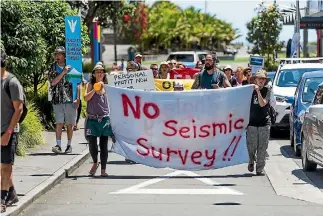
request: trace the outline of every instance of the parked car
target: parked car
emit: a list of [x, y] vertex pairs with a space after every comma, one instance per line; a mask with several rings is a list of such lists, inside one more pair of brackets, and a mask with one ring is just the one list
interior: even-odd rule
[[319, 86], [312, 103], [306, 111], [303, 119], [302, 134], [302, 166], [305, 171], [314, 171], [317, 167], [317, 165], [323, 166], [323, 83], [319, 85]]
[[233, 55], [233, 56], [237, 54], [239, 52], [237, 50], [232, 47], [225, 47], [223, 51], [224, 53], [224, 55]]
[[171, 60], [175, 60], [178, 62], [182, 62], [186, 67], [190, 68], [194, 68], [196, 65], [197, 61], [201, 60], [209, 53], [205, 51], [177, 51], [179, 52], [174, 52], [170, 53], [168, 57], [167, 56], [167, 61]]
[[320, 71], [304, 73], [297, 87], [294, 98], [294, 102], [291, 106], [290, 119], [290, 139], [291, 145], [294, 149], [296, 156], [301, 156], [301, 132], [302, 124], [301, 119], [305, 113], [308, 107], [310, 106], [315, 95], [315, 91], [316, 91], [320, 83], [323, 83], [323, 70]]
[[276, 123], [272, 125], [273, 132], [276, 129], [285, 129], [289, 130], [290, 128], [289, 118], [290, 114], [290, 107], [292, 103], [293, 105], [294, 99], [294, 95], [299, 81], [304, 73], [316, 71], [323, 70], [323, 64], [319, 63], [296, 63], [292, 64], [285, 64], [280, 66], [277, 71], [272, 84], [273, 88], [273, 92], [276, 99], [276, 104], [275, 108], [277, 116], [276, 117]]

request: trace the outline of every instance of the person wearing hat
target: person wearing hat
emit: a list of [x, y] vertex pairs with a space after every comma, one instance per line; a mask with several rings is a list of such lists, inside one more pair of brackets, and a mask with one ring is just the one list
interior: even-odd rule
[[269, 108], [269, 103], [271, 92], [271, 87], [267, 85], [270, 79], [265, 75], [265, 70], [259, 70], [250, 80], [251, 84], [254, 84], [254, 90], [252, 94], [250, 109], [250, 115], [249, 124], [247, 128], [247, 144], [249, 155], [248, 171], [254, 172], [254, 165], [256, 161], [256, 175], [263, 175], [263, 171], [265, 166], [266, 154], [269, 141], [271, 120], [270, 121]]
[[244, 69], [243, 72], [244, 80], [242, 81], [242, 85], [246, 85], [250, 84], [251, 73], [251, 69], [252, 68], [248, 67]]
[[161, 62], [159, 70], [159, 79], [169, 79], [169, 64], [166, 62]]
[[226, 76], [232, 87], [238, 86], [237, 85], [237, 81], [235, 77], [233, 75], [233, 70], [231, 66], [229, 65], [228, 65], [224, 67], [224, 72]]
[[184, 91], [184, 86], [180, 81], [176, 81], [175, 83], [174, 81], [174, 91]]
[[98, 157], [98, 149], [97, 138], [99, 138], [100, 153], [101, 169], [101, 176], [107, 176], [106, 170], [106, 166], [108, 157], [108, 139], [110, 135], [115, 142], [110, 122], [109, 113], [109, 107], [108, 102], [104, 88], [104, 84], [107, 84], [107, 79], [105, 75], [105, 68], [101, 65], [96, 65], [93, 69], [92, 74], [90, 81], [86, 86], [84, 97], [84, 99], [87, 103], [87, 118], [85, 128], [86, 132], [85, 133], [89, 142], [89, 149], [93, 162], [93, 164], [89, 172], [90, 175], [95, 175], [96, 171], [99, 166]]
[[78, 92], [77, 100], [73, 101], [73, 92], [72, 83], [68, 82], [65, 76], [69, 71], [71, 67], [69, 65], [65, 66], [65, 48], [62, 46], [60, 46], [55, 49], [55, 55], [56, 61], [50, 65], [48, 72], [48, 78], [50, 85], [49, 92], [55, 115], [56, 123], [56, 145], [51, 149], [55, 153], [62, 153], [61, 144], [61, 138], [64, 122], [67, 126], [67, 145], [65, 153], [72, 153], [72, 148], [73, 126], [76, 125], [77, 114], [77, 110], [79, 106], [79, 96], [80, 98], [79, 91]]
[[144, 70], [141, 65], [142, 63], [142, 55], [139, 53], [137, 53], [134, 58], [134, 62], [137, 64], [139, 69], [137, 70]]

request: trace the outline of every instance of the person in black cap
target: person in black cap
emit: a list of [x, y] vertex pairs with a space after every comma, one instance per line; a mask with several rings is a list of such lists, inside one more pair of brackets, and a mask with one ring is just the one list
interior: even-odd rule
[[73, 94], [72, 83], [68, 82], [65, 77], [71, 68], [70, 66], [66, 66], [65, 59], [65, 48], [62, 46], [60, 46], [55, 49], [55, 55], [56, 61], [50, 65], [48, 76], [50, 84], [50, 92], [52, 100], [51, 100], [55, 114], [56, 122], [56, 145], [52, 149], [53, 152], [58, 153], [62, 153], [61, 144], [61, 139], [63, 124], [66, 123], [67, 127], [67, 145], [65, 153], [72, 153], [72, 145], [73, 128], [76, 124], [77, 114], [77, 110], [79, 106], [80, 100], [79, 90], [77, 99], [73, 102]]
[[7, 56], [3, 51], [1, 54], [1, 213], [6, 212], [6, 207], [11, 205], [19, 201], [14, 187], [12, 178], [13, 174], [13, 166], [18, 143], [19, 123], [20, 118], [23, 114], [25, 97], [24, 93], [23, 88], [18, 79], [13, 75], [7, 71]]

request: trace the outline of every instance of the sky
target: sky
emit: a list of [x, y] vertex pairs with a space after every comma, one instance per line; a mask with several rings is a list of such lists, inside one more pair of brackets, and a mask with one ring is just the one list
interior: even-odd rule
[[[206, 3], [206, 12], [216, 16], [220, 19], [232, 24], [234, 28], [239, 28], [239, 34], [242, 34], [242, 36], [234, 42], [242, 42], [247, 43], [246, 38], [248, 31], [246, 27], [246, 23], [250, 21], [256, 14], [255, 9], [260, 2], [261, 4], [261, 0], [206, 0], [208, 1], [200, 0], [169, 0], [184, 9], [193, 6], [198, 9], [201, 9], [204, 13], [205, 9], [205, 1]], [[283, 29], [280, 35], [280, 41], [287, 41], [293, 37], [294, 31], [294, 26], [283, 26]], [[286, 0], [279, 0], [275, 1], [280, 5], [285, 6], [291, 6], [291, 3], [295, 5], [296, 1]], [[316, 34], [315, 30], [309, 30], [309, 42], [316, 41]], [[300, 0], [300, 9], [306, 6], [306, 0]], [[156, 1], [154, 0], [146, 0], [146, 3], [150, 5]], [[264, 3], [272, 3], [272, 0], [268, 0]], [[301, 29], [301, 38], [304, 32]]]

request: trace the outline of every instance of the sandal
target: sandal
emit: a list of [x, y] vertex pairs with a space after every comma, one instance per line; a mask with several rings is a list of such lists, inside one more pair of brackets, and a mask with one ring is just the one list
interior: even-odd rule
[[89, 173], [91, 175], [89, 176], [94, 176], [99, 166], [99, 164], [98, 162], [95, 168], [93, 163], [93, 165]]
[[109, 175], [105, 172], [103, 173], [101, 173], [101, 177], [107, 177]]

